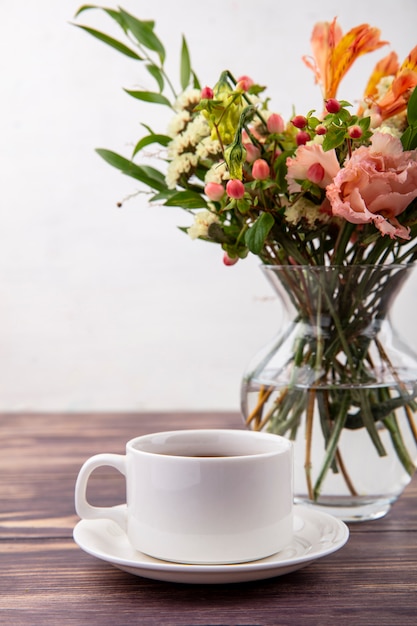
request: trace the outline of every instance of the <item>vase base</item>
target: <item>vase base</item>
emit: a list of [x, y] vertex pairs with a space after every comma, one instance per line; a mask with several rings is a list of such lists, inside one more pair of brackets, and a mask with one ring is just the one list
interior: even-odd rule
[[346, 497], [347, 498], [330, 497], [323, 497], [317, 502], [312, 502], [308, 497], [296, 496], [294, 500], [295, 504], [301, 504], [322, 512], [325, 512], [345, 522], [359, 522], [375, 520], [383, 517], [389, 512], [393, 499], [382, 498], [373, 500], [368, 498], [363, 499]]

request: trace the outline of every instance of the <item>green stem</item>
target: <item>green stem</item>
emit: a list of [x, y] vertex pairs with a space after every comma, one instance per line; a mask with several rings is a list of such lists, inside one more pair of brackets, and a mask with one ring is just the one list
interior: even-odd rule
[[335, 421], [326, 449], [325, 459], [321, 470], [314, 487], [314, 500], [317, 500], [320, 494], [323, 483], [329, 469], [333, 462], [336, 452], [340, 436], [346, 421], [350, 399], [350, 394], [347, 390], [343, 394], [343, 398], [340, 406], [339, 413]]
[[386, 451], [381, 440], [377, 429], [372, 411], [369, 400], [369, 390], [364, 389], [360, 389], [359, 392], [361, 406], [361, 410], [363, 423], [366, 428], [375, 447], [377, 451], [380, 456], [386, 456]]
[[409, 455], [404, 442], [398, 425], [393, 414], [382, 421], [389, 432], [393, 446], [401, 463], [409, 475], [412, 476], [416, 468]]
[[346, 356], [352, 375], [355, 371], [355, 366], [349, 345], [346, 338], [345, 331], [342, 325], [338, 315], [333, 305], [333, 302], [328, 293], [328, 286], [324, 285], [322, 287], [325, 298], [335, 326], [339, 337], [340, 343]]
[[356, 225], [346, 222], [339, 232], [334, 248], [334, 253], [331, 260], [333, 265], [343, 265], [343, 260], [346, 254], [346, 248]]

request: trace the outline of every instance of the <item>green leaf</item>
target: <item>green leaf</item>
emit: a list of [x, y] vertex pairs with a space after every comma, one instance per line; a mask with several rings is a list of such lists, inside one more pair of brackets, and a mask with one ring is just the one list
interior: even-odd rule
[[76, 12], [75, 17], [77, 17], [83, 12], [87, 10], [96, 9], [101, 10], [108, 14], [111, 18], [119, 24], [126, 33], [126, 29], [127, 30], [123, 19], [119, 13], [119, 12], [113, 9], [98, 6], [94, 5], [84, 5]]
[[193, 88], [196, 89], [201, 89], [201, 85], [198, 79], [198, 78], [194, 72], [195, 71], [192, 71], [193, 83]]
[[180, 71], [180, 78], [182, 89], [185, 90], [190, 82], [191, 72], [191, 67], [190, 56], [186, 40], [183, 35], [182, 40], [181, 56]]
[[151, 144], [156, 143], [165, 147], [173, 140], [169, 136], [160, 134], [152, 134], [144, 137], [138, 141], [134, 149], [132, 154], [132, 158], [140, 151], [145, 147]]
[[142, 60], [142, 58], [134, 51], [128, 47], [124, 44], [108, 36], [101, 32], [89, 27], [83, 25], [73, 24], [77, 27], [87, 32], [91, 35], [96, 38], [125, 55], [136, 60]]
[[165, 58], [165, 50], [163, 44], [155, 34], [153, 29], [154, 25], [154, 22], [144, 21], [139, 20], [122, 9], [120, 9], [120, 13], [128, 29], [138, 42], [141, 45], [157, 53], [163, 65]]
[[137, 99], [148, 102], [160, 104], [165, 105], [171, 108], [171, 103], [166, 97], [159, 93], [153, 92], [143, 91], [129, 90], [125, 89], [126, 93]]
[[175, 190], [169, 189], [165, 189], [155, 194], [150, 198], [150, 202], [157, 202], [161, 205], [161, 201], [165, 200], [176, 194], [178, 192]]
[[95, 9], [100, 8], [94, 5], [81, 5], [83, 6], [79, 7], [74, 16], [75, 18], [77, 17], [83, 12], [90, 9]]
[[407, 116], [408, 122], [410, 126], [417, 126], [417, 88], [414, 89], [408, 102], [407, 111]]
[[266, 239], [274, 224], [274, 219], [272, 215], [268, 213], [262, 213], [257, 219], [249, 230], [246, 231], [245, 236], [245, 242], [250, 251], [255, 255], [259, 255], [261, 252]]
[[368, 115], [368, 117], [361, 118], [358, 122], [358, 124], [363, 131], [367, 131], [368, 130], [370, 126], [371, 119]]
[[206, 208], [207, 204], [203, 197], [198, 193], [187, 190], [178, 192], [171, 196], [164, 204], [167, 206], [176, 206], [187, 209]]
[[315, 117], [312, 116], [308, 118], [309, 127], [310, 127], [314, 129], [320, 124], [322, 123], [322, 121]]
[[152, 130], [150, 126], [143, 122], [141, 122], [140, 125], [144, 127], [149, 133], [150, 134], [155, 134], [153, 130]]
[[407, 118], [409, 125], [401, 137], [401, 140], [404, 150], [412, 150], [417, 148], [417, 88], [415, 88], [408, 102], [407, 111]]
[[288, 187], [288, 183], [286, 179], [287, 170], [286, 161], [288, 157], [293, 155], [293, 152], [288, 150], [282, 152], [277, 158], [274, 163], [274, 169], [276, 173], [276, 182], [281, 193], [285, 193]]
[[163, 191], [166, 187], [165, 177], [161, 172], [149, 166], [139, 166], [124, 157], [106, 149], [97, 149], [96, 152], [108, 163], [112, 166], [122, 171], [122, 173], [142, 182], [146, 185], [158, 191]]
[[251, 95], [258, 95], [264, 91], [265, 91], [265, 87], [261, 85], [256, 84], [249, 86], [248, 93]]
[[346, 133], [344, 129], [340, 129], [335, 131], [329, 132], [324, 136], [322, 147], [325, 152], [335, 148], [339, 146], [344, 142]]
[[412, 150], [417, 148], [417, 128], [409, 126], [405, 131], [401, 137], [401, 140], [404, 150]]
[[154, 64], [146, 64], [146, 68], [151, 75], [156, 81], [158, 85], [160, 92], [162, 92], [164, 88], [164, 78], [162, 73], [159, 67]]
[[241, 198], [243, 199], [239, 199], [235, 200], [238, 211], [242, 214], [244, 214], [248, 213], [251, 207], [251, 202], [250, 202], [245, 198]]
[[340, 120], [346, 123], [351, 123], [351, 115], [349, 111], [345, 109], [342, 108], [339, 112], [338, 114], [335, 114]]

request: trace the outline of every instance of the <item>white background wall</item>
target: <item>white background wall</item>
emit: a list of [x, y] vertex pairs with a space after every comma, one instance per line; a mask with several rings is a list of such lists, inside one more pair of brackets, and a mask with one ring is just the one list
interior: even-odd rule
[[[238, 409], [240, 378], [250, 358], [279, 327], [279, 309], [254, 257], [228, 269], [222, 265], [220, 248], [186, 238], [176, 227], [190, 222], [180, 209], [149, 207], [140, 194], [118, 210], [116, 203], [139, 188], [133, 181], [106, 165], [94, 152], [95, 147], [105, 147], [129, 155], [133, 143], [141, 136], [141, 120], [165, 133], [162, 110], [129, 98], [121, 88], [153, 88], [154, 84], [138, 63], [125, 58], [69, 24], [81, 2], [52, 0], [0, 2], [0, 94], [0, 410], [80, 410]], [[194, 67], [203, 84], [213, 85], [222, 69], [253, 76], [257, 82], [268, 85], [274, 109], [289, 118], [293, 103], [301, 114], [320, 105], [320, 92], [300, 57], [310, 52], [309, 38], [315, 21], [332, 19], [336, 13], [344, 31], [364, 21], [380, 28], [402, 60], [416, 43], [417, 3], [413, 0], [330, 1], [212, 0], [203, 3], [192, 0], [124, 0], [120, 5], [140, 18], [153, 19], [168, 51], [170, 72], [176, 79], [182, 32], [187, 36]], [[360, 97], [374, 63], [390, 50], [389, 46], [358, 61], [338, 95], [349, 100]], [[415, 279], [397, 314], [401, 327], [416, 317]], [[96, 28], [113, 29], [109, 19], [91, 11], [78, 19]], [[413, 323], [407, 339], [417, 347], [417, 327]]]

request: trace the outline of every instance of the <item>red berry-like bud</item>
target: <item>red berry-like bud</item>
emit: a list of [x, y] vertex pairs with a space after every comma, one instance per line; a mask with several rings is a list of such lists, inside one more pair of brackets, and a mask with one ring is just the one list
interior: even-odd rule
[[263, 159], [258, 159], [253, 163], [252, 170], [252, 177], [256, 180], [265, 180], [270, 176], [270, 171], [269, 164]]
[[207, 86], [203, 88], [201, 92], [201, 98], [204, 99], [213, 99], [214, 95], [214, 93], [212, 89], [209, 87]]
[[238, 262], [239, 258], [237, 257], [231, 258], [225, 251], [223, 258], [223, 263], [227, 266], [232, 266]]
[[327, 133], [327, 128], [323, 125], [318, 125], [315, 130], [316, 134], [319, 135], [323, 135]]
[[351, 139], [357, 139], [361, 137], [363, 133], [362, 129], [357, 125], [355, 125], [348, 128], [348, 133]]
[[236, 88], [237, 91], [248, 91], [249, 89], [254, 83], [253, 79], [248, 76], [245, 75], [238, 78]]
[[341, 105], [339, 101], [338, 100], [334, 98], [329, 98], [325, 103], [326, 110], [330, 113], [337, 113], [341, 110]]
[[249, 164], [253, 162], [260, 157], [260, 152], [259, 148], [255, 146], [251, 143], [250, 142], [248, 143], [244, 143], [244, 146], [246, 150], [246, 160]]
[[244, 185], [241, 180], [236, 179], [232, 179], [227, 182], [226, 187], [226, 192], [229, 197], [233, 199], [242, 199], [245, 193], [245, 189]]
[[285, 124], [284, 120], [281, 115], [274, 113], [272, 113], [269, 117], [267, 121], [267, 126], [268, 132], [273, 133], [281, 133], [283, 132], [285, 128]]
[[296, 142], [298, 146], [304, 145], [311, 139], [309, 133], [308, 133], [304, 131], [300, 131], [296, 136]]
[[325, 171], [323, 167], [320, 163], [316, 162], [311, 165], [310, 166], [307, 171], [307, 178], [312, 182], [317, 184], [321, 182], [323, 180], [325, 173]]
[[307, 125], [308, 121], [306, 117], [301, 115], [296, 115], [291, 121], [291, 122], [296, 128], [301, 129], [305, 128]]
[[224, 193], [224, 189], [223, 185], [214, 182], [210, 182], [205, 185], [204, 191], [208, 198], [213, 201], [218, 201], [223, 197]]

